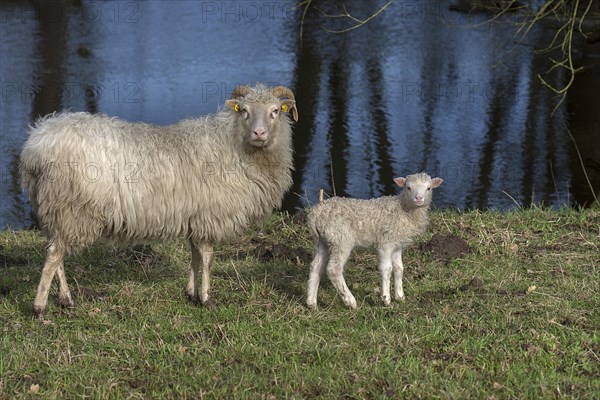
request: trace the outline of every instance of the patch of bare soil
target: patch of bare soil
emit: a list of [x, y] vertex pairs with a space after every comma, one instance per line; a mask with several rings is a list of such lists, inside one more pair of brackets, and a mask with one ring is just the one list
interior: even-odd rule
[[444, 288], [436, 291], [428, 291], [424, 292], [422, 296], [421, 301], [425, 303], [430, 302], [434, 302], [454, 295], [460, 292], [465, 292], [484, 293], [484, 285], [482, 280], [477, 277], [473, 277], [472, 279], [465, 283], [457, 287]]
[[239, 260], [243, 259], [249, 256], [253, 257], [261, 261], [270, 261], [274, 259], [283, 260], [290, 260], [298, 265], [302, 265], [308, 263], [312, 260], [312, 253], [300, 246], [295, 247], [285, 244], [280, 243], [272, 244], [259, 240], [255, 240], [256, 247], [247, 251], [245, 250], [238, 250], [232, 255]]
[[438, 234], [434, 234], [429, 242], [420, 245], [420, 250], [423, 251], [431, 252], [433, 260], [447, 264], [452, 260], [463, 256], [467, 254], [471, 251], [471, 248], [465, 240], [453, 234]]
[[261, 242], [254, 250], [254, 256], [261, 261], [266, 261], [274, 259], [284, 259], [291, 260], [299, 264], [304, 264], [310, 262], [312, 259], [312, 254], [302, 247], [292, 247], [286, 244], [279, 244], [269, 245]]
[[[18, 266], [27, 264], [27, 260], [23, 258], [17, 258], [6, 255], [0, 253], [0, 264], [0, 268], [5, 267], [10, 265], [13, 266]], [[0, 246], [0, 252], [4, 249]]]

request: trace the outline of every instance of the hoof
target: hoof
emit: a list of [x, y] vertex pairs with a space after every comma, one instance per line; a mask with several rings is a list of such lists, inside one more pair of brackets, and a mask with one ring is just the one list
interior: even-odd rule
[[208, 299], [202, 303], [203, 306], [210, 310], [214, 310], [217, 308], [214, 302], [209, 298], [210, 299]]
[[306, 305], [307, 308], [311, 310], [315, 310], [317, 309], [317, 305], [315, 301], [315, 303], [309, 302], [307, 302]]
[[33, 305], [33, 310], [34, 314], [39, 318], [37, 319], [43, 320], [43, 318], [46, 308], [42, 306]]
[[73, 301], [69, 296], [68, 298], [60, 299], [59, 300], [60, 305], [65, 308], [74, 308], [75, 305]]
[[185, 293], [188, 299], [192, 304], [197, 305], [200, 303], [200, 299], [197, 292], [191, 294], [187, 289]]
[[347, 306], [352, 309], [357, 309], [357, 304], [355, 299], [348, 300], [350, 301], [345, 302], [346, 306]]
[[391, 300], [389, 296], [384, 296], [386, 297], [382, 297], [382, 301], [384, 306], [388, 307], [391, 306]]

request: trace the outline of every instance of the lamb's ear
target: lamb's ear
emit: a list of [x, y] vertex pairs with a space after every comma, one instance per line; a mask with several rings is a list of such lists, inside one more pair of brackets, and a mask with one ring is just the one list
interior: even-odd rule
[[433, 178], [431, 182], [431, 186], [432, 188], [436, 188], [440, 186], [444, 181], [444, 180], [438, 177], [434, 178]]
[[241, 110], [240, 103], [238, 100], [234, 99], [227, 99], [225, 103], [229, 109], [235, 112], [239, 112]]
[[296, 105], [296, 103], [294, 100], [286, 99], [281, 102], [281, 111], [285, 113], [292, 111], [292, 116], [295, 122], [299, 121], [298, 120], [298, 113]]
[[404, 187], [406, 183], [406, 178], [402, 177], [396, 177], [398, 178], [394, 178], [394, 182], [400, 187]]

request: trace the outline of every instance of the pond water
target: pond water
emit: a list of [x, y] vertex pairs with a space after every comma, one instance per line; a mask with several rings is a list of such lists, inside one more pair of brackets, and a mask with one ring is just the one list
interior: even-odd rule
[[[513, 14], [488, 23], [489, 15], [452, 12], [444, 1], [397, 1], [362, 27], [340, 34], [354, 22], [341, 16], [340, 1], [316, 1], [302, 22], [302, 10], [289, 1], [81, 1], [1, 3], [0, 46], [0, 75], [2, 91], [0, 123], [0, 227], [22, 228], [31, 224], [29, 204], [21, 190], [17, 170], [19, 156], [29, 125], [39, 116], [59, 110], [100, 112], [130, 120], [168, 125], [182, 118], [215, 112], [237, 84], [258, 82], [290, 86], [296, 94], [300, 119], [294, 130], [295, 160], [294, 187], [285, 200], [285, 209], [293, 210], [316, 201], [320, 187], [327, 193], [363, 198], [396, 193], [392, 177], [423, 171], [446, 179], [434, 197], [435, 208], [493, 208], [502, 210], [542, 203], [555, 207], [591, 204], [593, 197], [575, 146], [576, 141], [593, 188], [600, 189], [600, 123], [600, 73], [596, 70], [577, 78], [568, 98], [554, 110], [559, 99], [537, 79], [540, 73], [548, 82], [561, 88], [569, 77], [559, 70], [550, 71], [549, 54], [537, 54], [550, 43], [554, 33], [551, 26], [535, 25], [525, 37], [516, 33], [521, 18]], [[344, 1], [353, 17], [368, 18], [386, 1]], [[576, 51], [577, 61], [599, 64], [598, 46]]]

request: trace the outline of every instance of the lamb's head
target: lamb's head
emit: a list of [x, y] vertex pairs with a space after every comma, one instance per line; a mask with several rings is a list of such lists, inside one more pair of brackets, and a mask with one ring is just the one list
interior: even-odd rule
[[227, 107], [234, 113], [234, 117], [244, 136], [243, 139], [245, 143], [256, 147], [267, 148], [274, 144], [283, 128], [289, 129], [290, 122], [289, 113], [293, 117], [294, 121], [298, 121], [298, 113], [293, 92], [288, 87], [280, 86], [270, 88], [258, 83], [255, 87], [241, 86], [235, 88], [230, 99], [226, 101]]
[[400, 195], [402, 203], [407, 207], [414, 208], [428, 207], [432, 199], [432, 189], [436, 188], [442, 184], [443, 179], [439, 178], [431, 178], [427, 173], [420, 173], [418, 174], [410, 175], [405, 178], [401, 177], [395, 178], [394, 180], [397, 185], [404, 188]]

